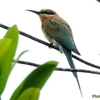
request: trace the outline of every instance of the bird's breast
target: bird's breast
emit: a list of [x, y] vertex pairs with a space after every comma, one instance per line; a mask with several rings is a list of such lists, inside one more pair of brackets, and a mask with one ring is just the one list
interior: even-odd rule
[[53, 39], [54, 39], [52, 35], [55, 33], [56, 33], [60, 30], [51, 22], [50, 18], [49, 20], [44, 21], [44, 23], [42, 23], [42, 30], [44, 34], [44, 35], [49, 42], [53, 43]]
[[44, 28], [44, 24], [43, 23], [41, 29], [42, 27], [42, 31], [46, 39], [51, 43], [54, 43], [52, 41], [52, 37], [47, 33], [49, 32], [46, 32]]

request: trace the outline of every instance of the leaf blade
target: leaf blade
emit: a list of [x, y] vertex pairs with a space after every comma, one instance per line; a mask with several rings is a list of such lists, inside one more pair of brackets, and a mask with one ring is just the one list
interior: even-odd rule
[[18, 100], [38, 100], [40, 92], [40, 89], [31, 87], [32, 88], [29, 88], [23, 91], [21, 95], [18, 97]]
[[51, 61], [47, 62], [40, 66], [29, 74], [25, 79], [14, 92], [10, 100], [17, 100], [17, 99], [23, 91], [27, 89], [28, 88], [32, 87], [42, 89], [42, 88], [52, 73], [56, 67], [58, 63], [59, 62], [54, 61]]
[[[2, 73], [0, 77], [0, 95], [2, 93], [4, 89], [9, 75], [11, 70], [12, 63], [16, 50], [18, 42], [18, 36], [19, 32], [16, 25], [15, 25], [10, 28], [8, 30], [6, 34], [3, 39], [8, 39], [12, 41], [10, 45], [10, 47], [7, 52], [5, 57], [2, 56], [1, 58], [2, 60], [2, 64], [0, 66], [3, 68]], [[5, 51], [7, 50], [4, 50], [8, 48], [6, 48], [2, 49]], [[3, 53], [1, 52], [0, 52], [1, 55]]]

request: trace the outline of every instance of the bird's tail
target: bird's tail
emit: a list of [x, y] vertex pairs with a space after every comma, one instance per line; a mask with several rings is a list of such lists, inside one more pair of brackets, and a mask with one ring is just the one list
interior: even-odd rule
[[[75, 69], [75, 67], [74, 63], [72, 59], [72, 55], [70, 50], [69, 50], [64, 47], [62, 47], [64, 52], [64, 54], [65, 54], [71, 68]], [[77, 81], [80, 92], [81, 96], [83, 97], [82, 91], [80, 85], [78, 78], [77, 72], [72, 72]]]

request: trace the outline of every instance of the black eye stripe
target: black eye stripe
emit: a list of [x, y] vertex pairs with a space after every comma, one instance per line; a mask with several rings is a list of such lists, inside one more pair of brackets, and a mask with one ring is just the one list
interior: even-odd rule
[[41, 14], [48, 14], [52, 15], [56, 13], [55, 12], [47, 11], [41, 11]]

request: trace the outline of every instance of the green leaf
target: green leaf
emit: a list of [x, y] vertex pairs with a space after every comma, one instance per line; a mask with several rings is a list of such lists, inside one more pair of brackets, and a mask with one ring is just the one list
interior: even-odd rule
[[24, 53], [28, 51], [29, 50], [26, 50], [24, 51], [19, 55], [17, 59], [13, 61], [13, 62], [12, 69], [18, 61], [18, 60]]
[[11, 60], [12, 63], [12, 59], [14, 56], [17, 48], [18, 40], [18, 36], [19, 32], [17, 26], [15, 25], [10, 28], [8, 30], [4, 37], [5, 38], [11, 39], [12, 41], [12, 43], [10, 49], [12, 50], [9, 50], [9, 55], [11, 56], [7, 57]]
[[[3, 91], [5, 86], [9, 75], [11, 71], [12, 63], [16, 50], [18, 41], [18, 36], [19, 32], [16, 25], [15, 25], [10, 28], [8, 30], [6, 34], [3, 39], [5, 40], [0, 40], [4, 42], [0, 43], [0, 95]], [[12, 42], [7, 42], [10, 41]]]
[[[5, 39], [0, 39], [0, 68], [3, 69], [1, 68], [4, 60], [8, 52], [12, 41], [10, 40], [12, 39], [3, 38]], [[0, 71], [1, 73], [1, 69]]]
[[39, 99], [40, 89], [31, 87], [32, 88], [29, 88], [23, 91], [21, 95], [19, 96], [17, 100], [38, 100]]
[[49, 78], [53, 71], [56, 67], [58, 63], [59, 62], [54, 61], [50, 61], [46, 63], [44, 63], [44, 64], [40, 66], [29, 74], [25, 79], [19, 86], [15, 91], [12, 96], [10, 100], [17, 100], [17, 99], [21, 94], [23, 91], [31, 87], [36, 88], [42, 89], [42, 88], [46, 82], [48, 78]]

